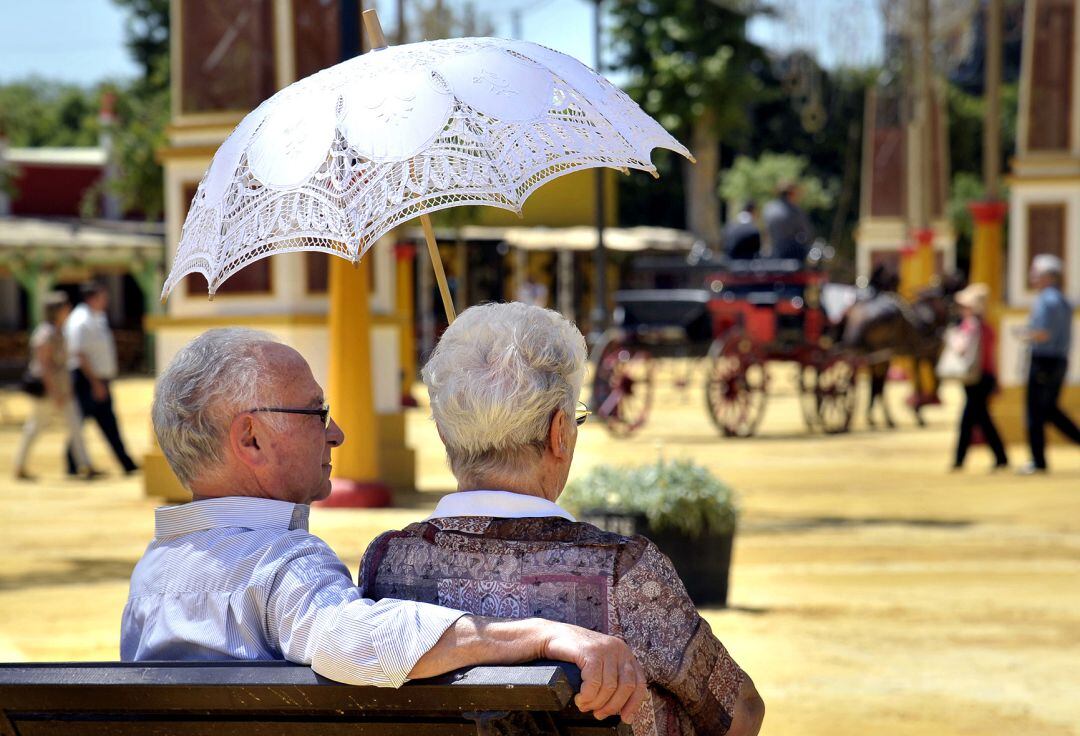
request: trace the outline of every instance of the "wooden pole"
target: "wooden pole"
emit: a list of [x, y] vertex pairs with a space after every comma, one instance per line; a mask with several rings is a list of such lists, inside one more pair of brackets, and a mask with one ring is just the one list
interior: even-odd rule
[[432, 225], [429, 216], [425, 214], [419, 217], [423, 230], [429, 255], [437, 281], [449, 325], [453, 323], [456, 318], [456, 312], [448, 286], [443, 266], [438, 249], [437, 243]]
[[1002, 53], [1001, 44], [1001, 0], [989, 0], [986, 9], [986, 47], [984, 79], [985, 110], [983, 152], [983, 169], [987, 200], [996, 200], [999, 194], [1001, 161], [1000, 144], [1000, 96]]
[[[449, 324], [453, 323], [456, 317], [456, 312], [451, 297], [442, 263], [440, 258], [432, 224], [428, 215], [424, 214], [419, 217], [422, 226], [430, 257], [439, 287], [440, 293]], [[375, 8], [363, 11], [363, 23], [369, 39], [372, 50], [387, 48], [387, 43]]]

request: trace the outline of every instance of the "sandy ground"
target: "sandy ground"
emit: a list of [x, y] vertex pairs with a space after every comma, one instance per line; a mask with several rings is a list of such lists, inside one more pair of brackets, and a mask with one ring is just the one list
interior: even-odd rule
[[[688, 391], [660, 390], [651, 424], [630, 440], [612, 440], [600, 426], [586, 425], [579, 440], [575, 475], [602, 461], [641, 462], [657, 457], [689, 457], [707, 465], [740, 491], [743, 511], [733, 571], [730, 609], [702, 611], [741, 664], [752, 674], [768, 705], [765, 735], [819, 735], [1080, 734], [1080, 452], [1069, 446], [1051, 450], [1052, 475], [1033, 478], [988, 473], [990, 454], [974, 447], [967, 472], [947, 474], [958, 407], [955, 393], [946, 393], [946, 406], [928, 410], [929, 428], [915, 429], [900, 406], [904, 388], [891, 388], [890, 400], [905, 426], [893, 432], [867, 430], [860, 420], [850, 435], [823, 437], [804, 433], [795, 396], [783, 387], [789, 368], [774, 368], [778, 386], [757, 439], [719, 439], [706, 415], [697, 377]], [[33, 465], [42, 478], [34, 485], [9, 480], [24, 402], [17, 396], [0, 397], [0, 588], [0, 661], [116, 659], [119, 622], [130, 571], [152, 533], [152, 501], [143, 497], [140, 478], [120, 478], [96, 429], [88, 430], [93, 455], [112, 478], [91, 484], [61, 478], [58, 431], [46, 433], [34, 450]], [[409, 440], [418, 450], [422, 496], [409, 508], [373, 511], [314, 510], [311, 524], [355, 569], [362, 550], [377, 532], [417, 519], [452, 482], [424, 409], [409, 415]], [[117, 401], [132, 454], [147, 447], [150, 382], [145, 379], [119, 381]], [[1011, 447], [1012, 463], [1027, 462], [1025, 448]]]

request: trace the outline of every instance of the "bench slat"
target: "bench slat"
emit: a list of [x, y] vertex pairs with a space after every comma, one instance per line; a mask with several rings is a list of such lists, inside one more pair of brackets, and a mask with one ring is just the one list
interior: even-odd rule
[[562, 711], [578, 688], [579, 674], [560, 663], [505, 667], [489, 666], [472, 668], [429, 679], [413, 681], [398, 689], [345, 685], [321, 677], [305, 666], [282, 663], [244, 663], [174, 664], [131, 663], [0, 665], [0, 706], [26, 711], [56, 710], [91, 711], [129, 710], [164, 711], [302, 712], [330, 709], [349, 711], [514, 710]]
[[412, 720], [398, 723], [376, 722], [331, 723], [325, 722], [284, 723], [274, 721], [262, 722], [239, 721], [193, 722], [155, 721], [81, 721], [76, 724], [62, 721], [22, 721], [19, 725], [19, 736], [132, 736], [415, 736], [419, 734], [436, 734], [448, 736], [477, 736], [476, 726], [472, 722], [436, 720]]
[[346, 685], [318, 676], [309, 667], [283, 662], [231, 662], [216, 662], [0, 664], [0, 736], [52, 736], [56, 734], [86, 734], [94, 736], [312, 736], [393, 736], [422, 733], [477, 734], [473, 716], [513, 714], [515, 734], [559, 733], [568, 736], [596, 736], [630, 731], [612, 718], [601, 723], [575, 710], [571, 699], [581, 685], [579, 669], [563, 662], [542, 662], [525, 665], [476, 667], [409, 683], [398, 689]]

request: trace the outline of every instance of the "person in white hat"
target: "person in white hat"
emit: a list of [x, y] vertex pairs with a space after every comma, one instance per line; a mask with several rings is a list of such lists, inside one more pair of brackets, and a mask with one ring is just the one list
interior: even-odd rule
[[994, 469], [1006, 468], [1008, 464], [1005, 448], [989, 411], [989, 399], [997, 389], [996, 366], [996, 336], [993, 329], [984, 318], [989, 296], [989, 289], [986, 284], [974, 283], [959, 292], [954, 297], [963, 314], [959, 329], [967, 345], [967, 349], [977, 358], [978, 368], [972, 381], [965, 384], [966, 401], [961, 419], [953, 469], [958, 470], [962, 467], [973, 436], [974, 429], [978, 427], [995, 457]]
[[1018, 473], [1026, 475], [1045, 472], [1047, 468], [1045, 453], [1045, 424], [1050, 422], [1064, 435], [1075, 443], [1080, 444], [1080, 429], [1057, 405], [1067, 372], [1072, 326], [1072, 308], [1061, 291], [1063, 267], [1061, 259], [1051, 254], [1039, 254], [1033, 258], [1029, 275], [1031, 286], [1039, 291], [1032, 309], [1026, 334], [1027, 339], [1031, 345], [1031, 360], [1028, 379], [1026, 404], [1028, 440], [1031, 452], [1031, 462], [1019, 469]]

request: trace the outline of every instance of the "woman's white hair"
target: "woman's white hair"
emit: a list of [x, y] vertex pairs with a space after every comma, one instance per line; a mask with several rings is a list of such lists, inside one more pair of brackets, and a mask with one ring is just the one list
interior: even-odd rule
[[559, 408], [572, 417], [582, 386], [587, 356], [585, 340], [577, 327], [555, 311], [516, 302], [475, 306], [465, 310], [445, 332], [421, 374], [429, 392], [433, 417], [447, 450], [450, 467], [459, 481], [475, 481], [490, 475], [521, 472], [538, 459], [547, 444], [551, 418]]
[[[152, 422], [158, 442], [173, 471], [184, 486], [190, 489], [193, 480], [215, 470], [221, 463], [231, 418], [258, 405], [265, 380], [265, 363], [261, 361], [262, 351], [268, 343], [278, 342], [270, 334], [245, 328], [220, 328], [206, 331], [182, 348], [158, 378], [152, 408]], [[266, 415], [265, 420], [273, 424], [277, 415]]]

